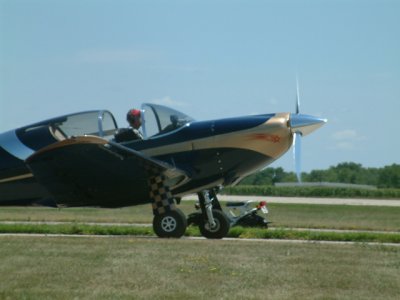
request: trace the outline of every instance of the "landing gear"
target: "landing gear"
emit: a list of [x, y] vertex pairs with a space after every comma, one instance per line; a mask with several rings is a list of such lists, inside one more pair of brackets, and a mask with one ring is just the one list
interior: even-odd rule
[[181, 200], [173, 197], [168, 185], [165, 183], [167, 178], [162, 174], [157, 174], [157, 172], [149, 169], [148, 171], [149, 175], [148, 179], [149, 193], [154, 215], [153, 222], [153, 229], [157, 236], [163, 238], [179, 238], [184, 235], [188, 223], [194, 223], [198, 225], [201, 233], [204, 237], [212, 239], [220, 239], [224, 237], [228, 234], [230, 227], [230, 223], [227, 217], [222, 210], [218, 200], [214, 189], [202, 191], [201, 193], [198, 193], [201, 211], [201, 213], [197, 213], [191, 214], [187, 220], [184, 214], [180, 209], [176, 208], [175, 202]]
[[201, 213], [193, 214], [189, 216], [189, 222], [194, 221], [193, 223], [198, 224], [201, 233], [204, 237], [212, 239], [220, 239], [224, 237], [228, 234], [230, 227], [230, 223], [228, 219], [222, 209], [214, 190], [207, 191], [203, 191], [198, 194], [200, 203]]
[[153, 219], [153, 229], [157, 236], [163, 238], [179, 238], [183, 236], [186, 230], [187, 222], [185, 215], [180, 209], [176, 208], [175, 202], [175, 198], [173, 197], [168, 185], [165, 184], [166, 179], [163, 174], [156, 174], [156, 171], [148, 170], [149, 174], [148, 183], [150, 191], [149, 194], [152, 205], [154, 218]]
[[159, 215], [155, 215], [153, 221], [153, 229], [157, 236], [163, 238], [179, 238], [183, 236], [186, 230], [187, 225], [187, 221], [185, 216], [183, 212], [179, 209], [175, 207], [175, 210], [169, 211]]
[[212, 224], [208, 221], [204, 220], [199, 224], [199, 228], [202, 235], [207, 238], [212, 239], [221, 239], [227, 235], [229, 231], [230, 227], [229, 221], [223, 212], [219, 210], [215, 209], [212, 210], [213, 218], [214, 222]]

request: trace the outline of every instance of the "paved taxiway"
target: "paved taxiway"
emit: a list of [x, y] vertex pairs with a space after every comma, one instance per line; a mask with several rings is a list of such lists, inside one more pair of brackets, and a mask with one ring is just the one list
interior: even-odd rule
[[[370, 206], [383, 206], [400, 207], [400, 200], [398, 199], [391, 200], [383, 199], [358, 199], [350, 198], [352, 199], [336, 198], [326, 198], [292, 197], [281, 197], [259, 196], [248, 196], [226, 195], [218, 195], [218, 199], [221, 201], [232, 201], [230, 202], [239, 201], [237, 202], [246, 201], [267, 201], [267, 203], [274, 203], [297, 204], [309, 204], [342, 205]], [[183, 198], [183, 200], [197, 200], [197, 195], [188, 195]]]
[[[347, 241], [325, 241], [303, 240], [276, 239], [262, 239], [228, 238], [223, 238], [222, 241], [247, 242], [270, 243], [279, 243], [302, 244], [319, 244], [342, 245], [357, 245], [380, 246], [387, 246], [400, 247], [400, 244], [394, 243], [355, 242]], [[124, 236], [118, 235], [84, 235], [62, 234], [43, 234], [9, 233], [0, 234], [0, 238], [3, 237], [20, 237], [22, 238], [27, 237], [50, 238], [64, 237], [77, 238], [127, 238], [141, 240], [150, 240], [159, 239], [158, 237], [140, 236], [132, 236], [128, 235]], [[176, 240], [194, 240], [205, 241], [209, 239], [202, 237], [182, 237]]]
[[[400, 207], [400, 200], [370, 199], [350, 199], [328, 198], [312, 198], [288, 197], [247, 196], [225, 195], [219, 195], [218, 198], [222, 201], [266, 201], [270, 203], [312, 204], [341, 205], [381, 206], [387, 206]], [[352, 244], [357, 245], [361, 242], [322, 241], [292, 240], [281, 239], [283, 240], [267, 239], [247, 239], [225, 238], [222, 240], [228, 240], [244, 242], [248, 241], [252, 242], [279, 243], [297, 243], [320, 244], [328, 244], [345, 245]], [[23, 237], [27, 236], [48, 237], [72, 237], [109, 238], [124, 237], [109, 235], [74, 235], [52, 234], [19, 234], [7, 233], [5, 234], [0, 234], [0, 237], [11, 236], [18, 236]], [[81, 223], [79, 224], [91, 225], [114, 226], [151, 226], [151, 224], [114, 223]], [[2, 221], [0, 224], [50, 224], [54, 225], [70, 223], [68, 222], [44, 222]], [[350, 232], [392, 233], [399, 233], [397, 232], [392, 232], [345, 230], [321, 229], [310, 229], [314, 231]], [[360, 243], [364, 245], [392, 246], [400, 247], [400, 244], [393, 243]], [[188, 195], [182, 199], [185, 200], [197, 200], [197, 195]], [[183, 237], [181, 239], [205, 240], [207, 239], [200, 237]], [[147, 237], [133, 236], [138, 239], [157, 239], [157, 237]], [[296, 229], [299, 230], [311, 230], [309, 229]], [[130, 238], [134, 237], [132, 236], [125, 236]], [[274, 228], [270, 228], [270, 230], [274, 230]]]
[[[148, 223], [113, 223], [91, 222], [84, 222], [52, 221], [0, 221], [0, 224], [11, 225], [19, 225], [17, 224], [26, 225], [75, 225], [80, 224], [78, 225], [99, 226], [110, 226], [133, 227], [152, 227], [152, 224]], [[374, 233], [399, 234], [400, 232], [396, 231], [387, 231], [365, 230], [359, 230], [337, 229], [329, 229], [323, 228], [325, 229], [313, 228], [289, 228], [273, 227], [269, 226], [267, 230], [280, 230], [303, 231], [326, 232], [349, 233]]]

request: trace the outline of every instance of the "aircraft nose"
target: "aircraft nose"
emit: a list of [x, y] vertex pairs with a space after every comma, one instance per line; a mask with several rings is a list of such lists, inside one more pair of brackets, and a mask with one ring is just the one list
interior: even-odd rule
[[307, 135], [324, 125], [327, 121], [327, 119], [319, 118], [314, 116], [302, 114], [292, 114], [294, 113], [290, 114], [289, 125], [290, 128], [292, 133], [299, 133], [303, 136]]

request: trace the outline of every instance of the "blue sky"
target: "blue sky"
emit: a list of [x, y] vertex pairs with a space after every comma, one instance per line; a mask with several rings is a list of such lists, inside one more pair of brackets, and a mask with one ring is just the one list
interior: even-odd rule
[[[153, 1], [113, 0], [0, 0], [0, 132], [62, 114], [91, 109], [108, 109], [114, 113], [120, 126], [125, 126], [125, 112], [132, 107], [138, 107], [145, 102], [154, 102], [171, 106], [186, 113], [199, 120], [262, 113], [295, 111], [296, 73], [300, 80], [301, 112], [327, 118], [329, 123], [303, 140], [303, 170], [324, 169], [345, 161], [354, 161], [368, 167], [377, 167], [400, 162], [399, 122], [400, 104], [400, 1], [377, 0], [315, 1], [183, 0]], [[293, 170], [292, 154], [288, 153], [271, 166]]]

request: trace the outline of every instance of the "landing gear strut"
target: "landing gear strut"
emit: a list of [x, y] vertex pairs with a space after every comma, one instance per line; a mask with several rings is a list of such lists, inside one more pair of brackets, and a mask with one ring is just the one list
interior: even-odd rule
[[199, 224], [199, 228], [202, 235], [207, 238], [214, 239], [220, 239], [224, 237], [228, 234], [230, 228], [230, 224], [228, 219], [222, 210], [221, 206], [219, 202], [216, 194], [214, 190], [207, 190], [199, 193], [198, 194], [200, 205], [201, 213], [194, 217], [200, 218], [197, 223]]
[[152, 202], [153, 214], [154, 214], [153, 223], [153, 229], [157, 236], [163, 238], [179, 238], [183, 236], [186, 230], [187, 222], [185, 215], [180, 209], [176, 208], [175, 201], [169, 188], [165, 183], [165, 175], [156, 175], [149, 177], [148, 182], [150, 190], [150, 198]]

